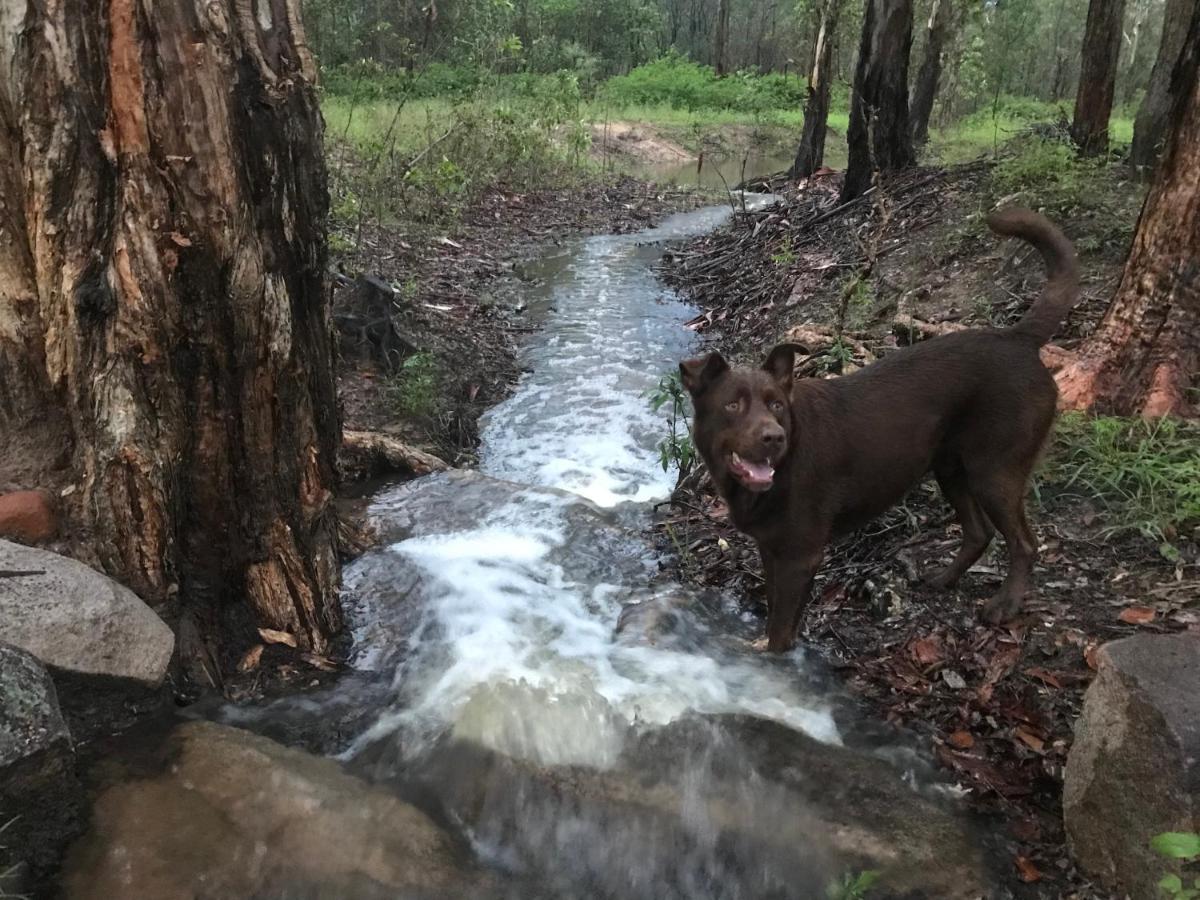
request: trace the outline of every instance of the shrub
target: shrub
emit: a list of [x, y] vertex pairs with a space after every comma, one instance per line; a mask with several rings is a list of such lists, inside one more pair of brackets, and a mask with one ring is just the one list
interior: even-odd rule
[[783, 108], [798, 109], [803, 105], [806, 94], [806, 82], [797, 76], [780, 74], [760, 75], [749, 72], [739, 72], [724, 78], [717, 78], [713, 69], [688, 60], [677, 54], [671, 53], [653, 62], [637, 67], [627, 74], [610, 79], [601, 87], [604, 98], [617, 105], [663, 105], [686, 110], [721, 109], [757, 112]]

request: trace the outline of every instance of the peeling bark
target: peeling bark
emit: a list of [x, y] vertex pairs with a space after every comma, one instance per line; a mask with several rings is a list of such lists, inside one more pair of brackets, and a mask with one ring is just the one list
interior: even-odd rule
[[1175, 126], [1144, 205], [1120, 285], [1101, 324], [1073, 361], [1056, 375], [1063, 406], [1148, 416], [1195, 414], [1194, 390], [1200, 383], [1200, 223], [1200, 82], [1197, 77], [1200, 62], [1200, 11], [1194, 11], [1175, 77], [1176, 104], [1170, 117]]
[[[0, 156], [0, 219], [18, 251], [0, 249], [3, 283], [25, 286], [0, 296], [0, 375], [23, 366], [65, 412], [83, 499], [79, 527], [96, 535], [96, 552], [109, 573], [155, 604], [177, 595], [185, 611], [208, 621], [249, 609], [257, 625], [293, 632], [304, 646], [322, 650], [339, 626], [332, 498], [339, 433], [333, 377], [324, 234], [328, 198], [321, 152], [322, 125], [314, 89], [315, 68], [299, 20], [299, 0], [190, 0], [150, 4], [140, 0], [0, 0], [6, 17], [23, 8], [26, 26], [12, 46], [10, 108], [2, 118], [13, 152]], [[4, 325], [24, 309], [19, 341]], [[7, 278], [13, 268], [27, 272], [25, 282]], [[15, 419], [0, 409], [0, 427]]]
[[822, 165], [826, 136], [831, 87], [831, 65], [838, 19], [842, 0], [826, 0], [822, 10], [820, 23], [814, 49], [813, 64], [808, 83], [808, 95], [805, 107], [802, 134], [791, 175], [796, 178], [804, 178], [810, 176]]
[[1122, 36], [1125, 0], [1090, 0], [1083, 43], [1081, 68], [1072, 128], [1072, 136], [1082, 156], [1097, 156], [1106, 153], [1108, 148], [1108, 128], [1112, 109]]

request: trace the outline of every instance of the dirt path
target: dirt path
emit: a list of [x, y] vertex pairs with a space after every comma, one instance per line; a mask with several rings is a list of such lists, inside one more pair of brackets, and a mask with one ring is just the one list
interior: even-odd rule
[[[1003, 547], [996, 545], [953, 595], [935, 594], [918, 584], [919, 573], [949, 561], [959, 538], [949, 509], [930, 483], [914, 491], [903, 505], [829, 550], [804, 627], [804, 638], [821, 649], [864, 701], [890, 722], [919, 733], [983, 814], [1002, 818], [1010, 838], [1012, 890], [1020, 897], [1105, 897], [1074, 870], [1067, 854], [1060, 812], [1063, 768], [1098, 645], [1143, 629], [1163, 632], [1200, 627], [1200, 570], [1195, 542], [1184, 541], [1181, 559], [1170, 563], [1144, 538], [1107, 539], [1104, 514], [1090, 502], [1045, 484], [1031, 506], [1040, 545], [1039, 597], [1015, 623], [1000, 629], [979, 626], [974, 611], [994, 591], [1004, 570]], [[732, 227], [678, 249], [665, 262], [665, 277], [691, 295], [703, 311], [692, 325], [726, 353], [755, 363], [776, 339], [794, 339], [814, 350], [804, 372], [814, 377], [836, 377], [915, 337], [898, 322], [931, 323], [932, 329], [960, 325], [1005, 325], [1016, 320], [1037, 294], [1044, 278], [1039, 261], [1025, 250], [1002, 246], [985, 231], [979, 210], [987, 193], [988, 167], [916, 172], [889, 186], [882, 202], [866, 202], [835, 214], [837, 178], [825, 178], [789, 195], [785, 205], [744, 218]], [[723, 505], [704, 481], [693, 478], [681, 485], [676, 505], [661, 525], [663, 549], [686, 548], [674, 557], [682, 579], [730, 590], [756, 608], [763, 602], [759, 561], [752, 543], [733, 529]], [[1081, 250], [1084, 295], [1060, 341], [1069, 348], [1095, 325], [1119, 275], [1125, 244], [1112, 237], [1112, 222], [1085, 214], [1062, 222]], [[1136, 196], [1122, 202], [1136, 215]]]

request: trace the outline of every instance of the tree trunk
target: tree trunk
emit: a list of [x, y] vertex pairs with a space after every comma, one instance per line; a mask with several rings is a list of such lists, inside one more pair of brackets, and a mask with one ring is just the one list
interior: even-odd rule
[[72, 531], [88, 536], [104, 569], [155, 605], [177, 596], [181, 612], [209, 627], [260, 625], [293, 633], [301, 645], [320, 650], [340, 627], [331, 493], [340, 431], [333, 377], [324, 231], [328, 202], [314, 67], [299, 19], [300, 1], [190, 0], [152, 4], [133, 0], [0, 0], [0, 212], [0, 382], [7, 386], [0, 406], [0, 433], [27, 429], [30, 401], [62, 410], [75, 488]]
[[1200, 60], [1200, 11], [1194, 11], [1172, 84], [1178, 98], [1170, 114], [1174, 128], [1146, 199], [1120, 285], [1098, 330], [1081, 349], [1078, 358], [1057, 374], [1063, 407], [1072, 408], [1096, 407], [1102, 411], [1149, 416], [1195, 413], [1195, 406], [1189, 394], [1200, 378], [1200, 263], [1195, 252], [1200, 243], [1200, 82], [1197, 77]]
[[1169, 124], [1168, 115], [1175, 98], [1171, 94], [1172, 76], [1186, 37], [1189, 22], [1197, 8], [1197, 0], [1167, 0], [1159, 49], [1143, 101], [1136, 116], [1131, 151], [1131, 164], [1142, 177], [1149, 178], [1161, 152]]
[[859, 196], [869, 188], [874, 173], [902, 169], [915, 164], [908, 110], [908, 65], [912, 39], [912, 0], [867, 0], [855, 77], [848, 134], [849, 161], [842, 193], [843, 202]]
[[804, 178], [813, 174], [822, 164], [827, 128], [827, 119], [830, 102], [830, 91], [831, 65], [839, 12], [842, 0], [826, 0], [822, 8], [821, 19], [814, 47], [813, 66], [810, 74], [801, 140], [791, 175], [796, 178]]
[[719, 78], [727, 74], [726, 61], [729, 25], [729, 8], [730, 0], [717, 0], [717, 9], [714, 45], [714, 67], [716, 75]]
[[935, 0], [927, 28], [927, 38], [924, 54], [914, 87], [911, 114], [914, 148], [922, 147], [928, 141], [928, 127], [940, 80], [947, 44], [952, 41], [956, 25], [956, 13], [953, 0]]
[[1090, 0], [1082, 50], [1082, 60], [1072, 128], [1072, 136], [1082, 156], [1097, 156], [1106, 153], [1108, 148], [1108, 128], [1112, 109], [1121, 42], [1125, 0]]

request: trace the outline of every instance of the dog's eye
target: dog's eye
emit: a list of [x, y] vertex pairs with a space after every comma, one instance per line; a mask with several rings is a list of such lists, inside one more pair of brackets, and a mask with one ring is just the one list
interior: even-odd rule
[[784, 407], [784, 403], [779, 400], [774, 400], [769, 403], [769, 408], [772, 413], [779, 413], [783, 411]]
[[741, 405], [741, 400], [734, 400], [725, 404], [725, 409], [730, 412], [736, 412], [740, 411]]

